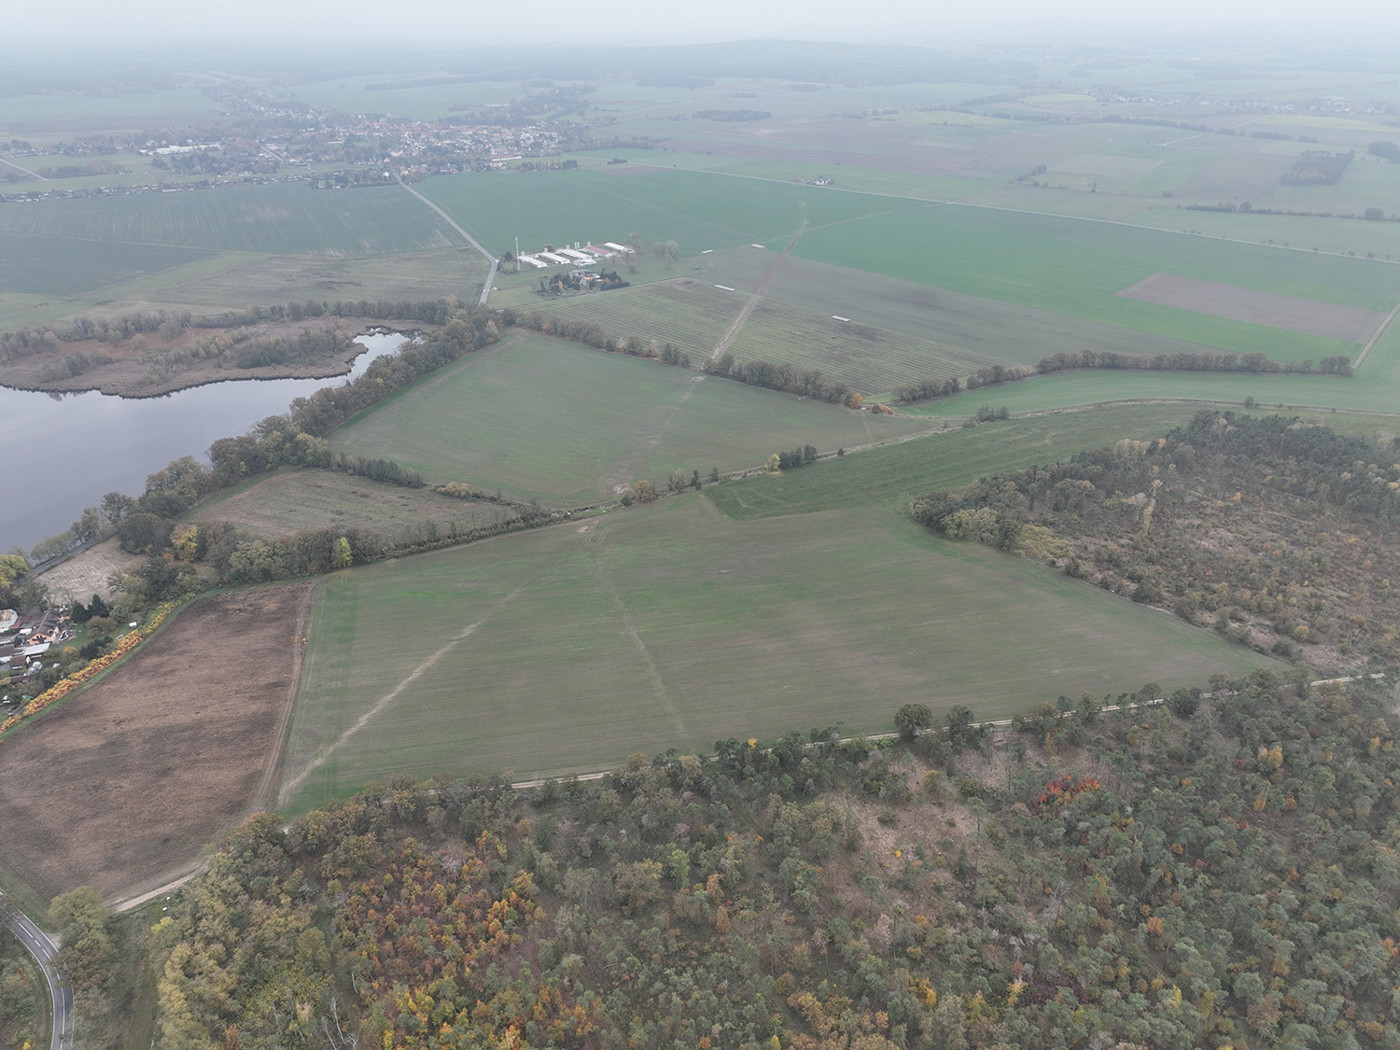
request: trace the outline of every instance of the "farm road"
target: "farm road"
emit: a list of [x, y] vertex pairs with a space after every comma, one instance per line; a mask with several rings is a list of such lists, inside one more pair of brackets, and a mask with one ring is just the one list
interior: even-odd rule
[[498, 260], [483, 248], [473, 237], [441, 208], [404, 182], [401, 177], [396, 176], [399, 185], [416, 197], [434, 211], [458, 233], [468, 241], [471, 246], [488, 260], [490, 268], [479, 298], [479, 303], [484, 305], [492, 288], [498, 267]]
[[789, 254], [796, 245], [806, 227], [805, 220], [802, 227], [797, 232], [788, 246], [775, 260], [759, 281], [751, 295], [712, 353], [711, 360], [717, 360], [725, 351], [738, 331], [764, 297], [773, 280], [783, 267]]

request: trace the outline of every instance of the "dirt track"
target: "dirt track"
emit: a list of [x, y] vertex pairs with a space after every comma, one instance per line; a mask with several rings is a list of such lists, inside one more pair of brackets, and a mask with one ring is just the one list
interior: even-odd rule
[[7, 864], [19, 870], [37, 894], [47, 897], [87, 883], [109, 898], [156, 885], [197, 858], [200, 848], [264, 802], [280, 752], [282, 725], [295, 686], [311, 584], [298, 584], [223, 595], [191, 607], [102, 682], [72, 698], [0, 744], [0, 836]]

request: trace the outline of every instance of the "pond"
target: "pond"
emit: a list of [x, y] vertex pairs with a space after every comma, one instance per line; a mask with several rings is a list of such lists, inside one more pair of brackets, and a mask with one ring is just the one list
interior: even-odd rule
[[241, 435], [262, 418], [285, 412], [292, 400], [360, 375], [374, 358], [397, 350], [407, 337], [400, 333], [360, 335], [357, 340], [366, 350], [354, 360], [350, 374], [327, 379], [235, 380], [186, 389], [159, 398], [127, 399], [96, 393], [56, 394], [0, 388], [0, 447], [5, 465], [0, 474], [0, 554], [21, 545], [26, 548], [69, 527], [88, 505], [98, 505], [103, 495], [114, 490], [138, 497], [144, 490], [146, 477], [183, 454], [204, 460], [206, 450], [217, 438]]

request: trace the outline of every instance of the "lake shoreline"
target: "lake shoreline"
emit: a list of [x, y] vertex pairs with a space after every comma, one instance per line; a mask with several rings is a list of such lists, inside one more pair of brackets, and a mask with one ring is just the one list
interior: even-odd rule
[[417, 333], [432, 327], [420, 324], [401, 325], [370, 319], [358, 335], [338, 352], [304, 361], [284, 362], [242, 369], [221, 358], [192, 364], [177, 374], [153, 382], [149, 377], [149, 363], [135, 356], [121, 357], [106, 364], [94, 366], [76, 376], [54, 379], [42, 378], [41, 373], [54, 359], [46, 355], [34, 355], [0, 365], [0, 389], [67, 396], [94, 392], [124, 400], [142, 400], [166, 397], [177, 392], [224, 383], [290, 380], [333, 379], [352, 375], [355, 362], [368, 348], [358, 340], [365, 336], [402, 335], [405, 340], [412, 337], [404, 329]]

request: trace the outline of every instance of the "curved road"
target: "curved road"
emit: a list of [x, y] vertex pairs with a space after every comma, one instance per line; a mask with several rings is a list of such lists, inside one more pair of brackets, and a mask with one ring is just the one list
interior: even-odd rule
[[0, 911], [10, 929], [39, 964], [49, 988], [51, 1000], [52, 1032], [49, 1050], [73, 1050], [72, 1023], [73, 995], [71, 986], [56, 967], [57, 945], [0, 891]]
[[435, 212], [459, 234], [466, 239], [475, 250], [488, 260], [490, 268], [478, 302], [483, 305], [487, 302], [498, 268], [498, 260], [442, 209], [403, 180], [401, 176], [395, 175], [399, 185], [415, 196]]

